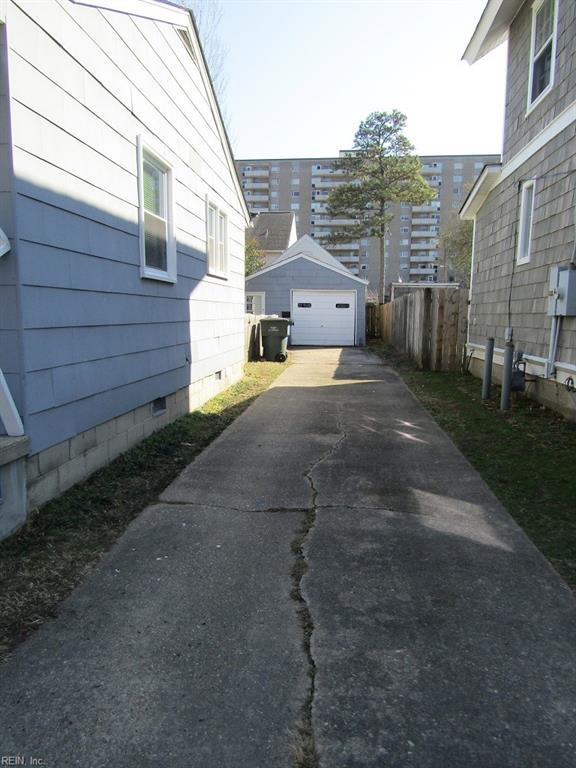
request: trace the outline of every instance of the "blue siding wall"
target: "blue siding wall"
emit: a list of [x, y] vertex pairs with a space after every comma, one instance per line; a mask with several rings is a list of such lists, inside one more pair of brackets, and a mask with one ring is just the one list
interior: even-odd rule
[[[23, 413], [23, 390], [21, 384], [21, 357], [20, 316], [18, 302], [18, 285], [13, 208], [13, 185], [11, 155], [9, 81], [8, 83], [8, 58], [6, 32], [6, 27], [0, 22], [0, 226], [6, 235], [10, 238], [13, 249], [0, 259], [0, 366], [19, 411]], [[0, 435], [5, 433], [5, 428], [0, 419]]]
[[296, 289], [321, 290], [355, 290], [357, 295], [356, 304], [357, 311], [356, 328], [356, 345], [365, 345], [365, 301], [366, 287], [353, 279], [305, 259], [301, 258], [290, 262], [284, 266], [275, 269], [250, 279], [246, 283], [246, 291], [265, 292], [265, 313], [281, 315], [282, 311], [291, 311], [291, 290]]
[[[200, 70], [172, 25], [59, 0], [9, 0], [8, 5], [9, 57], [21, 313], [27, 408], [25, 422], [34, 453], [214, 373], [243, 363], [244, 269], [244, 208], [227, 160], [210, 100]], [[140, 133], [173, 165], [175, 180], [175, 219], [179, 276], [175, 285], [140, 278], [136, 141]], [[230, 270], [227, 280], [206, 275], [206, 196], [228, 215]]]

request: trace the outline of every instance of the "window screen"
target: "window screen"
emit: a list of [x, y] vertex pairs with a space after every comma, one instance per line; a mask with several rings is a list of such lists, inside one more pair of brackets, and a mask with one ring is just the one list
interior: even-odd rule
[[143, 186], [144, 208], [144, 242], [145, 262], [146, 266], [163, 271], [167, 271], [167, 202], [166, 198], [167, 190], [167, 172], [148, 155], [144, 153], [143, 160]]
[[532, 74], [531, 102], [535, 101], [551, 83], [552, 75], [552, 65], [555, 5], [554, 0], [545, 0], [533, 17], [533, 27]]
[[534, 181], [524, 182], [522, 189], [518, 237], [517, 261], [520, 263], [530, 261], [530, 253], [534, 196]]

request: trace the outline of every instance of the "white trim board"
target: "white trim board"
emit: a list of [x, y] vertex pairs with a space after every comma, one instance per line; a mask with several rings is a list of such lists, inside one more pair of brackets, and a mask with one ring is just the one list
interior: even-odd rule
[[364, 285], [368, 285], [368, 281], [357, 277], [351, 273], [347, 273], [343, 271], [310, 256], [306, 254], [295, 254], [295, 255], [275, 263], [256, 272], [250, 275], [246, 279], [246, 283], [254, 278], [286, 265], [298, 259], [304, 259], [314, 264], [335, 272], [335, 273]]
[[477, 213], [498, 181], [502, 168], [501, 164], [489, 164], [484, 167], [476, 182], [470, 191], [459, 211], [459, 217], [462, 219], [472, 219]]
[[[477, 213], [490, 192], [516, 171], [535, 154], [558, 135], [576, 122], [576, 101], [562, 112], [505, 164], [501, 168], [500, 174], [486, 194], [481, 204], [476, 208]], [[480, 191], [480, 186], [486, 177], [483, 172], [477, 180], [460, 210], [460, 219], [473, 214], [471, 204], [475, 197]]]
[[572, 125], [576, 120], [576, 102], [574, 102], [549, 123], [546, 127], [531, 140], [515, 155], [506, 163], [503, 165], [501, 176], [497, 183], [497, 185], [513, 173], [542, 148], [564, 130]]

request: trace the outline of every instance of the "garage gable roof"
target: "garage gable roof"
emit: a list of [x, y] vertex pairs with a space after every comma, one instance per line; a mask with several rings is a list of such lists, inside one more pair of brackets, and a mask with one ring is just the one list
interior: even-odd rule
[[368, 281], [354, 275], [327, 251], [323, 248], [308, 235], [303, 235], [299, 240], [278, 257], [268, 266], [250, 275], [246, 279], [247, 281], [278, 268], [284, 266], [297, 259], [304, 259], [338, 273], [345, 277], [367, 286]]

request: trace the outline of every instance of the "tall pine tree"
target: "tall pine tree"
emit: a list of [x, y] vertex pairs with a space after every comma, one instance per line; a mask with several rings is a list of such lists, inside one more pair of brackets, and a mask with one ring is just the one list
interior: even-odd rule
[[335, 169], [340, 170], [350, 181], [337, 186], [331, 191], [328, 202], [328, 213], [331, 218], [353, 219], [354, 223], [343, 226], [322, 241], [328, 245], [351, 242], [360, 238], [375, 237], [379, 239], [379, 255], [380, 269], [378, 291], [379, 302], [384, 303], [386, 282], [385, 269], [385, 239], [393, 217], [390, 211], [391, 204], [403, 202], [419, 205], [427, 203], [435, 197], [435, 190], [427, 184], [421, 174], [420, 160], [413, 154], [414, 148], [403, 133], [407, 117], [398, 110], [390, 112], [373, 112], [361, 123], [354, 140], [353, 149], [335, 163]]

